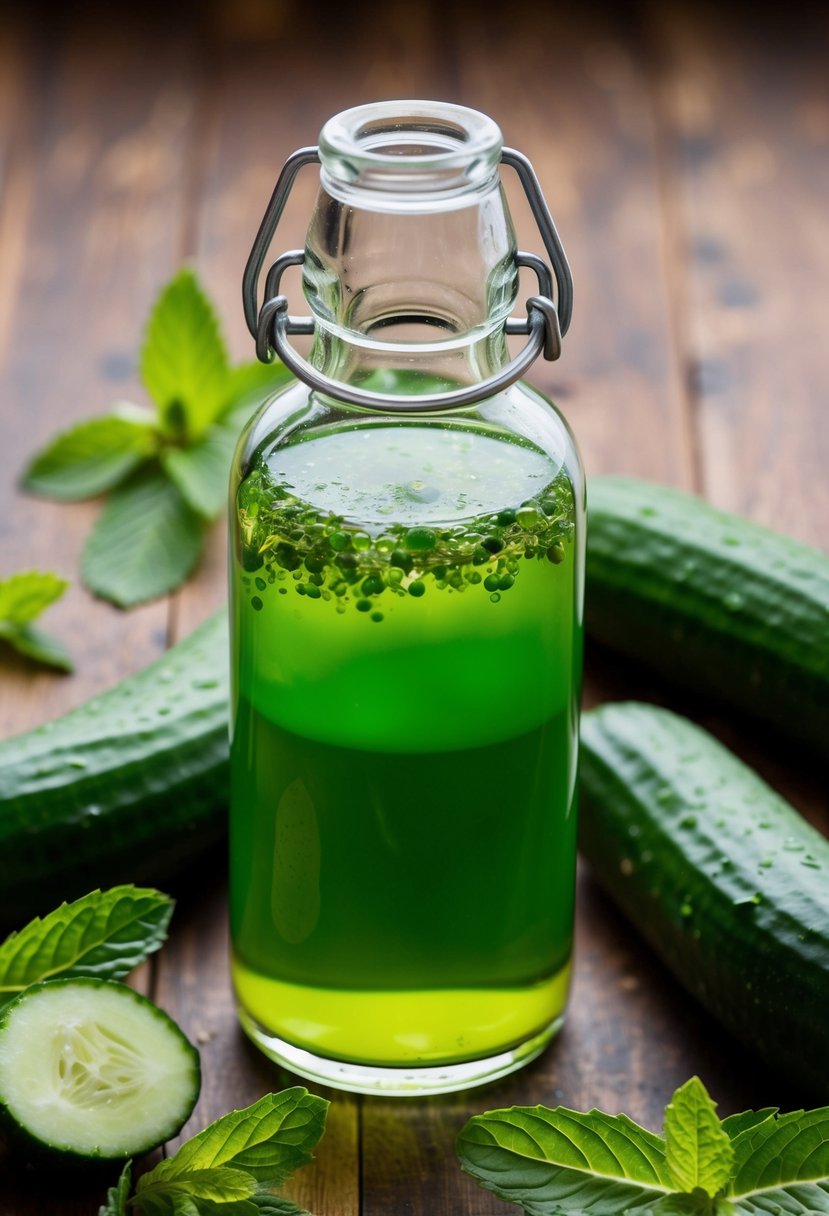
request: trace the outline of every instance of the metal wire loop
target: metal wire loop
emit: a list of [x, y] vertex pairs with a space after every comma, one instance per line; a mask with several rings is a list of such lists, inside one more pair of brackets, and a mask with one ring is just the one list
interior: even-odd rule
[[367, 390], [335, 380], [323, 374], [301, 357], [288, 340], [290, 322], [287, 296], [279, 295], [266, 302], [261, 311], [257, 335], [257, 354], [260, 359], [267, 350], [267, 362], [276, 354], [285, 365], [311, 388], [342, 402], [367, 408], [413, 412], [431, 412], [473, 404], [496, 393], [518, 380], [543, 351], [547, 340], [547, 320], [543, 311], [534, 305], [541, 297], [532, 297], [528, 304], [529, 340], [515, 359], [486, 380], [455, 390], [442, 393], [392, 396]]
[[527, 334], [529, 342], [504, 368], [482, 382], [443, 393], [392, 398], [328, 378], [303, 359], [287, 340], [290, 334], [314, 335], [315, 318], [289, 316], [287, 297], [280, 293], [281, 278], [286, 268], [304, 264], [303, 250], [288, 251], [275, 260], [267, 274], [263, 306], [258, 306], [258, 285], [263, 265], [294, 181], [302, 166], [320, 162], [318, 147], [306, 147], [294, 152], [283, 166], [248, 258], [243, 278], [243, 302], [247, 325], [256, 342], [257, 358], [269, 363], [277, 354], [284, 364], [313, 389], [342, 401], [364, 407], [430, 411], [472, 404], [517, 381], [541, 353], [548, 361], [557, 359], [572, 316], [573, 290], [572, 279], [564, 251], [532, 165], [523, 154], [511, 148], [502, 149], [501, 162], [513, 168], [519, 176], [551, 262], [552, 270], [539, 255], [518, 250], [515, 264], [532, 269], [538, 278], [539, 294], [529, 297], [526, 318], [509, 317], [504, 325], [506, 335]]

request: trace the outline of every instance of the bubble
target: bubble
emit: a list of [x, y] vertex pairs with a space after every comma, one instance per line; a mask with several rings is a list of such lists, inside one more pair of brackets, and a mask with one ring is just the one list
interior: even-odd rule
[[254, 581], [257, 589], [261, 591], [265, 590], [267, 585], [264, 579], [257, 577]]
[[435, 531], [429, 528], [416, 527], [408, 530], [405, 537], [405, 541], [407, 548], [411, 551], [423, 552], [433, 549], [437, 543], [437, 537]]
[[536, 508], [532, 506], [524, 506], [519, 509], [516, 514], [517, 521], [520, 527], [525, 530], [530, 530], [536, 527], [540, 522], [539, 514]]
[[262, 610], [264, 606], [262, 599], [258, 596], [254, 596], [251, 600], [251, 605], [254, 610], [258, 612]]
[[424, 594], [426, 589], [425, 584], [419, 580], [410, 584], [408, 588], [409, 595], [418, 598], [422, 597]]
[[371, 611], [372, 605], [370, 601], [366, 599], [358, 599], [355, 606], [358, 611], [363, 613]]

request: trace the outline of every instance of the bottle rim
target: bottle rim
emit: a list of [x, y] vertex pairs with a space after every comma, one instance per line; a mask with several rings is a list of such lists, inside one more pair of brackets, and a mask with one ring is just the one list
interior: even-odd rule
[[457, 195], [489, 186], [497, 170], [504, 141], [499, 126], [485, 114], [471, 108], [451, 103], [422, 100], [391, 100], [352, 107], [330, 118], [320, 132], [319, 147], [323, 176], [336, 186], [408, 195]]

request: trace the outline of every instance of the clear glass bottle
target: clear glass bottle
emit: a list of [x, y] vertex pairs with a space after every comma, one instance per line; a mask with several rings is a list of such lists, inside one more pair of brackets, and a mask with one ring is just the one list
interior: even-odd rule
[[321, 183], [304, 250], [304, 289], [315, 322], [311, 367], [336, 381], [387, 398], [354, 405], [296, 381], [266, 404], [239, 441], [231, 491], [232, 715], [231, 892], [232, 968], [242, 1026], [263, 1051], [297, 1072], [344, 1089], [404, 1094], [455, 1090], [510, 1072], [539, 1053], [561, 1024], [570, 975], [576, 836], [577, 725], [582, 655], [584, 488], [580, 461], [567, 425], [541, 393], [518, 381], [473, 404], [419, 410], [421, 396], [479, 384], [509, 364], [504, 328], [519, 289], [515, 237], [499, 179], [500, 131], [489, 118], [461, 107], [396, 101], [348, 111], [325, 124], [320, 141]]

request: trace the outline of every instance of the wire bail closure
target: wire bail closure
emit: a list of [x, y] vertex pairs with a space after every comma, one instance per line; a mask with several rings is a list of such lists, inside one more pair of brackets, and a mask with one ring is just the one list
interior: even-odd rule
[[[277, 258], [268, 271], [263, 302], [259, 307], [258, 284], [262, 268], [296, 176], [303, 167], [320, 161], [318, 146], [298, 149], [287, 159], [280, 174], [248, 258], [243, 277], [243, 305], [248, 328], [256, 342], [257, 359], [268, 364], [277, 356], [307, 386], [344, 403], [371, 408], [388, 407], [418, 412], [469, 405], [488, 397], [518, 380], [541, 353], [549, 361], [557, 359], [572, 316], [573, 284], [570, 269], [550, 212], [530, 160], [512, 148], [502, 148], [500, 162], [513, 168], [520, 179], [553, 269], [538, 254], [516, 251], [516, 265], [532, 269], [538, 279], [539, 293], [527, 299], [527, 318], [509, 317], [504, 325], [506, 335], [525, 334], [530, 338], [523, 348], [503, 369], [484, 380], [459, 389], [441, 393], [390, 397], [340, 382], [319, 372], [292, 347], [288, 335], [313, 335], [316, 329], [313, 316], [289, 316], [287, 296], [280, 292], [282, 275], [287, 268], [304, 264], [304, 250], [288, 251]], [[557, 286], [553, 296], [553, 275]]]

